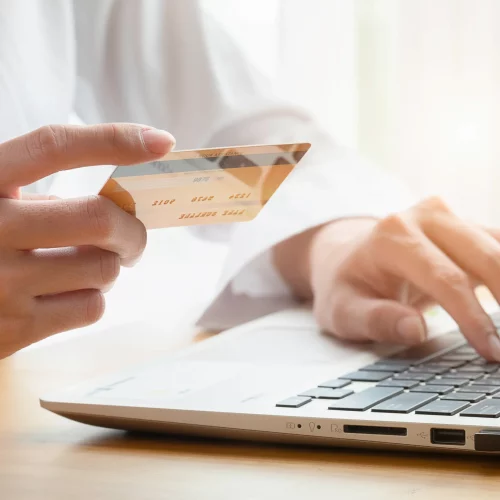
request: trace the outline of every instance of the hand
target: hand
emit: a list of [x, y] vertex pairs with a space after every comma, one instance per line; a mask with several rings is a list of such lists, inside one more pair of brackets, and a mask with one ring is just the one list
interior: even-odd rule
[[134, 164], [154, 160], [164, 155], [173, 147], [174, 139], [168, 133], [138, 125], [124, 124], [109, 124], [96, 126], [48, 126], [0, 145], [0, 359], [23, 347], [56, 333], [94, 323], [102, 316], [104, 309], [103, 292], [117, 279], [121, 265], [131, 265], [139, 258], [146, 244], [146, 232], [142, 223], [120, 209], [107, 199], [97, 196], [69, 200], [30, 198], [21, 198], [20, 188], [58, 171], [93, 165], [112, 164], [117, 165]]
[[411, 344], [425, 341], [427, 333], [421, 311], [432, 304], [440, 304], [457, 323], [469, 343], [485, 358], [500, 361], [500, 341], [493, 323], [476, 298], [474, 288], [479, 284], [485, 284], [500, 303], [500, 252], [499, 233], [459, 220], [439, 198], [431, 198], [406, 211], [381, 220], [359, 219], [342, 220], [328, 224], [308, 234], [299, 235], [294, 246], [305, 248], [306, 261], [293, 272], [287, 261], [292, 258], [292, 240], [276, 250], [276, 260], [283, 275], [300, 295], [313, 297], [315, 315], [321, 327], [341, 338], [358, 341], [367, 340]]

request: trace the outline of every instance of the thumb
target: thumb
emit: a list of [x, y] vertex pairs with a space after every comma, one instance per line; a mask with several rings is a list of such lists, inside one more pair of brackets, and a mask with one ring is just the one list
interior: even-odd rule
[[351, 292], [335, 301], [332, 320], [332, 332], [336, 335], [347, 340], [386, 342], [409, 345], [417, 344], [425, 341], [427, 337], [427, 330], [424, 318], [419, 311], [410, 306], [404, 305], [393, 300], [370, 297]]
[[22, 200], [35, 201], [47, 201], [59, 200], [60, 198], [56, 196], [52, 195], [48, 195], [33, 193], [23, 193], [21, 194], [21, 198]]

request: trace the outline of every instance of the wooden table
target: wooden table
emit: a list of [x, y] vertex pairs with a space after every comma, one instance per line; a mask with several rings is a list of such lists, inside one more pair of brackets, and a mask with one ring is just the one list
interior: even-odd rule
[[115, 500], [183, 499], [234, 500], [296, 499], [307, 500], [312, 498], [390, 500], [410, 499], [441, 500], [451, 497], [455, 500], [497, 498], [500, 491], [500, 460], [491, 458], [461, 457], [327, 449], [298, 448], [262, 444], [227, 442], [170, 437], [150, 437], [94, 428], [68, 421], [40, 409], [37, 397], [42, 393], [170, 351], [205, 337], [197, 331], [164, 332], [138, 323], [124, 328], [67, 338], [62, 342], [23, 352], [0, 363], [0, 500], [62, 499]]

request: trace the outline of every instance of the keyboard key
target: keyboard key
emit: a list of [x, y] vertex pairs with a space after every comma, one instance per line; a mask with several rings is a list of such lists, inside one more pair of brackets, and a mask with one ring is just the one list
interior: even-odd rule
[[476, 350], [472, 347], [466, 344], [456, 349], [449, 353], [452, 354], [477, 354]]
[[448, 354], [443, 356], [438, 360], [449, 361], [471, 361], [475, 360], [480, 357], [477, 353], [473, 353], [471, 354]]
[[460, 416], [469, 417], [499, 418], [500, 414], [500, 400], [488, 399], [471, 407], [460, 413]]
[[473, 388], [469, 386], [463, 386], [465, 387], [457, 388], [455, 391], [456, 394], [468, 394], [472, 393], [475, 394], [479, 394], [484, 396], [488, 393], [486, 391], [480, 390], [476, 387], [477, 388]]
[[276, 404], [277, 407], [296, 408], [298, 408], [308, 403], [313, 399], [309, 397], [302, 397], [296, 396], [298, 397], [293, 397], [283, 400]]
[[463, 374], [472, 373], [492, 373], [497, 371], [497, 366], [494, 366], [490, 364], [482, 365], [475, 365], [469, 364], [471, 365], [468, 365], [457, 368], [456, 372], [463, 373]]
[[463, 366], [459, 369], [455, 371], [458, 373], [485, 373], [486, 371], [486, 366], [468, 365], [464, 366]]
[[450, 369], [459, 367], [464, 365], [468, 362], [464, 361], [454, 361], [440, 360], [434, 361], [430, 362], [420, 366], [434, 366], [438, 367], [449, 368]]
[[421, 382], [425, 382], [429, 380], [434, 378], [434, 374], [429, 374], [410, 372], [406, 372], [398, 374], [397, 374], [392, 378], [399, 380], [399, 379], [404, 380], [413, 380]]
[[469, 401], [467, 402], [475, 403], [480, 401], [485, 398], [484, 394], [477, 393], [463, 392], [455, 392], [444, 395], [441, 399], [444, 400]]
[[433, 385], [424, 385], [413, 388], [411, 392], [433, 393], [438, 394], [446, 394], [451, 392], [455, 389], [454, 388], [453, 386]]
[[484, 365], [489, 366], [495, 366], [497, 369], [500, 368], [500, 364], [498, 363], [492, 363], [484, 358], [481, 357], [471, 362], [471, 365], [475, 365], [484, 366]]
[[485, 375], [481, 373], [460, 373], [450, 372], [445, 374], [446, 378], [464, 379], [466, 378], [470, 380], [480, 379]]
[[459, 401], [455, 401], [437, 400], [420, 408], [416, 410], [415, 414], [432, 415], [436, 415], [451, 416], [465, 409], [469, 404], [465, 402]]
[[498, 373], [498, 371], [499, 369], [497, 364], [487, 364], [482, 366], [483, 370], [487, 373]]
[[469, 379], [461, 378], [463, 379], [453, 378], [443, 377], [441, 378], [436, 378], [431, 380], [427, 382], [427, 385], [449, 385], [457, 387], [459, 387], [469, 383]]
[[386, 401], [379, 404], [372, 409], [373, 412], [394, 413], [409, 413], [422, 406], [438, 398], [436, 394], [429, 394], [409, 392], [401, 394]]
[[340, 399], [350, 395], [355, 392], [351, 390], [342, 389], [320, 388], [314, 388], [299, 394], [299, 397], [308, 397], [322, 399]]
[[436, 375], [441, 374], [447, 371], [449, 371], [449, 368], [447, 367], [431, 365], [430, 364], [428, 365], [420, 365], [410, 368], [410, 372], [427, 373], [433, 374]]
[[376, 363], [363, 367], [362, 370], [365, 371], [378, 371], [396, 373], [405, 371], [407, 368], [407, 366], [403, 366], [394, 364], [388, 364]]
[[487, 379], [483, 378], [482, 380], [478, 380], [472, 381], [470, 383], [471, 386], [482, 386], [480, 385], [487, 386], [498, 387], [499, 391], [500, 389], [500, 385], [492, 381], [496, 379]]
[[390, 358], [391, 359], [409, 361], [414, 364], [420, 363], [431, 357], [435, 359], [443, 355], [450, 353], [450, 351], [458, 348], [466, 344], [458, 338], [456, 334], [452, 334], [450, 335], [445, 335], [433, 338], [423, 343], [400, 352]]
[[354, 394], [329, 406], [330, 410], [360, 411], [364, 411], [374, 406], [379, 403], [404, 392], [403, 389], [388, 387], [372, 387]]
[[405, 389], [409, 389], [417, 386], [421, 383], [419, 381], [405, 380], [398, 380], [390, 379], [377, 384], [377, 386], [382, 387], [400, 387]]
[[490, 376], [486, 377], [481, 378], [483, 379], [477, 380], [477, 382], [481, 382], [482, 381], [487, 384], [490, 385], [500, 385], [500, 378], [492, 377], [493, 376]]
[[391, 377], [391, 373], [386, 372], [366, 371], [361, 370], [359, 371], [350, 373], [338, 378], [354, 381], [367, 382], [379, 382], [388, 378]]
[[382, 359], [376, 362], [375, 365], [377, 365], [382, 364], [380, 365], [394, 366], [406, 368], [408, 368], [413, 364], [409, 361], [397, 359], [388, 358], [386, 359]]
[[490, 395], [490, 394], [494, 394], [500, 391], [500, 386], [492, 385], [481, 385], [481, 383], [473, 382], [469, 385], [461, 388], [464, 391], [471, 392], [482, 393]]
[[351, 382], [347, 380], [343, 380], [334, 379], [326, 381], [320, 384], [319, 383], [319, 387], [324, 387], [334, 389], [339, 389], [344, 387], [350, 384]]

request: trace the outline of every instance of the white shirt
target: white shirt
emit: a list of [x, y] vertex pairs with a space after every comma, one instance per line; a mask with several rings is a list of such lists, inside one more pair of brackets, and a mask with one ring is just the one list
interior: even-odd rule
[[[289, 290], [272, 265], [269, 249], [278, 242], [311, 227], [336, 218], [363, 215], [381, 216], [409, 205], [409, 196], [399, 183], [350, 152], [338, 147], [328, 133], [319, 129], [307, 112], [272, 95], [267, 84], [249, 64], [230, 38], [196, 0], [0, 0], [0, 142], [47, 124], [79, 122], [89, 123], [119, 121], [142, 123], [170, 131], [177, 139], [177, 150], [245, 144], [311, 142], [311, 150], [255, 221], [234, 225], [200, 227], [195, 230], [200, 237], [228, 242], [229, 252], [219, 283], [213, 294], [215, 302], [202, 319], [206, 326], [223, 327], [289, 305], [292, 299]], [[27, 189], [63, 194], [93, 194], [93, 186], [100, 186], [112, 167], [92, 167], [59, 174]]]

